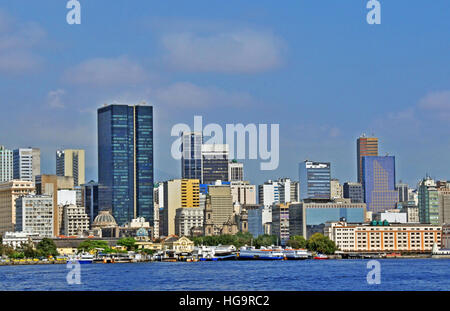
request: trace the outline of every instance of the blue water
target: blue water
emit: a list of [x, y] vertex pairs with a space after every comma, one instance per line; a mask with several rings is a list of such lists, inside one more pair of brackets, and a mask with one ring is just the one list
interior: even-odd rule
[[122, 290], [126, 291], [169, 290], [277, 290], [285, 291], [301, 290], [330, 290], [334, 291], [347, 290], [380, 290], [384, 291], [397, 290], [450, 290], [450, 259], [387, 259], [381, 261], [381, 285], [368, 285], [366, 277], [369, 271], [366, 260], [340, 260], [274, 261], [227, 261], [223, 262], [167, 263], [158, 262], [131, 264], [101, 264], [81, 265], [81, 285], [69, 285], [66, 280], [69, 269], [64, 265], [6, 266], [0, 266], [0, 290], [98, 290], [107, 291]]

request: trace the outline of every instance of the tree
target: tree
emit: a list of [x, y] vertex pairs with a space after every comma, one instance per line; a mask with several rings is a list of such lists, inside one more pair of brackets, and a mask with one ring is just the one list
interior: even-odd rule
[[37, 244], [36, 249], [41, 255], [47, 257], [52, 256], [54, 257], [60, 255], [58, 254], [56, 245], [52, 239], [48, 238], [44, 238]]
[[79, 252], [89, 252], [95, 249], [101, 249], [105, 250], [109, 249], [109, 245], [107, 241], [99, 240], [85, 240], [79, 244], [78, 249]]
[[291, 236], [289, 240], [287, 242], [287, 246], [289, 246], [295, 249], [302, 249], [307, 248], [307, 243], [306, 239], [302, 236]]
[[135, 249], [136, 247], [136, 241], [134, 238], [130, 237], [128, 238], [123, 238], [119, 240], [118, 239], [117, 245], [119, 245], [125, 247], [126, 247], [127, 251], [130, 251]]
[[275, 245], [277, 242], [277, 236], [264, 234], [257, 237], [253, 242], [253, 246], [259, 248], [263, 246], [268, 246]]
[[327, 237], [320, 233], [315, 233], [308, 239], [307, 244], [307, 248], [310, 250], [315, 251], [319, 253], [330, 254], [334, 254], [337, 248], [334, 242]]

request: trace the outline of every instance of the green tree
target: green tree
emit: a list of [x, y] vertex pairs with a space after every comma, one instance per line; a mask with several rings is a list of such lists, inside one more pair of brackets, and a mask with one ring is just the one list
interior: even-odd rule
[[99, 240], [89, 240], [91, 239], [83, 241], [79, 244], [78, 249], [79, 252], [89, 252], [95, 249], [101, 249], [106, 250], [110, 248], [108, 243], [107, 241]]
[[119, 245], [125, 247], [126, 247], [127, 251], [131, 251], [135, 249], [136, 247], [136, 241], [134, 238], [130, 237], [128, 238], [123, 238], [118, 240], [117, 245]]
[[[253, 246], [257, 247], [258, 248], [265, 246], [277, 245], [277, 236], [264, 234], [259, 236], [254, 240], [253, 241]], [[249, 243], [248, 245], [250, 245]]]
[[56, 245], [52, 239], [48, 238], [44, 238], [37, 244], [36, 249], [41, 255], [46, 257], [53, 256], [57, 256], [60, 254], [57, 252], [57, 248]]
[[291, 236], [289, 240], [287, 242], [287, 246], [289, 246], [295, 249], [302, 249], [307, 248], [307, 243], [306, 239], [302, 236]]
[[327, 237], [320, 233], [315, 233], [308, 239], [307, 244], [307, 248], [310, 250], [325, 254], [334, 254], [337, 248], [334, 242]]

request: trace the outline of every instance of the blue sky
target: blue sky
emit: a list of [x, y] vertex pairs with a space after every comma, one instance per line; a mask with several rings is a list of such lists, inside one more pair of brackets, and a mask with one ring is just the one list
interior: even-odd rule
[[279, 177], [298, 178], [298, 162], [307, 159], [332, 162], [332, 176], [344, 181], [356, 179], [356, 139], [361, 133], [374, 134], [380, 138], [380, 152], [397, 156], [397, 179], [413, 185], [426, 174], [441, 179], [450, 179], [450, 17], [450, 2], [445, 0], [423, 1], [382, 1], [382, 25], [367, 25], [366, 0], [330, 1], [213, 1], [168, 1], [82, 0], [82, 25], [67, 25], [65, 0], [15, 1], [0, 0], [0, 143], [8, 147], [35, 146], [42, 149], [42, 172], [55, 173], [55, 151], [58, 147], [87, 149], [87, 178], [97, 179], [96, 109], [105, 103], [133, 103], [145, 101], [154, 105], [155, 123], [155, 179], [178, 178], [181, 165], [171, 157], [170, 148], [174, 138], [170, 136], [171, 127], [179, 122], [192, 124], [194, 115], [202, 115], [205, 123], [280, 124], [280, 165], [276, 171], [259, 171], [259, 160], [245, 160], [247, 179], [254, 183]]

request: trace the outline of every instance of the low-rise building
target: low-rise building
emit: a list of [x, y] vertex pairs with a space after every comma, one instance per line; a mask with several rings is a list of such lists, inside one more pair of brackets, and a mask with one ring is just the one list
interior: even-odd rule
[[7, 232], [3, 235], [2, 239], [2, 243], [3, 245], [7, 245], [15, 249], [31, 243], [32, 243], [33, 239], [33, 238], [37, 238], [39, 236], [36, 234], [32, 234], [24, 232]]
[[199, 207], [193, 208], [180, 208], [176, 210], [175, 223], [175, 234], [178, 236], [189, 236], [192, 228], [197, 227], [203, 227], [204, 215], [204, 209]]
[[186, 237], [182, 237], [172, 236], [167, 238], [162, 242], [164, 250], [169, 250], [173, 251], [177, 254], [182, 253], [192, 253], [194, 249], [194, 242], [190, 240]]
[[432, 251], [434, 242], [441, 246], [442, 226], [424, 224], [390, 224], [386, 221], [382, 222], [374, 221], [370, 223], [349, 223], [341, 221], [339, 222], [328, 222], [325, 226], [325, 235], [335, 242], [340, 251], [347, 252], [393, 252], [428, 253]]

